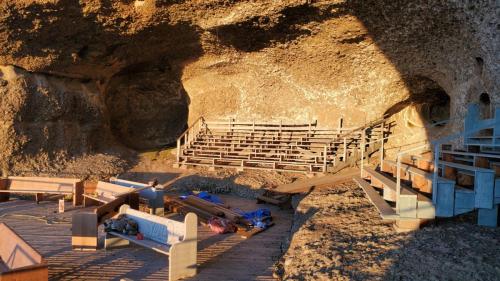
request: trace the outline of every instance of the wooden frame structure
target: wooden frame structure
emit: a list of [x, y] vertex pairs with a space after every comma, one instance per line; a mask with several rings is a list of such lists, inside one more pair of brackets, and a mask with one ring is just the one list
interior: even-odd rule
[[[442, 138], [431, 143], [424, 144], [398, 153], [396, 161], [385, 160], [381, 157], [380, 172], [370, 168], [361, 168], [361, 177], [353, 178], [365, 192], [369, 198], [379, 211], [383, 219], [396, 220], [397, 224], [416, 227], [423, 221], [437, 217], [450, 217], [477, 210], [479, 225], [494, 227], [499, 224], [500, 184], [500, 119], [500, 108], [495, 109], [495, 117], [490, 119], [481, 119], [479, 115], [479, 109], [477, 104], [470, 104], [465, 118], [463, 131]], [[450, 142], [461, 143], [462, 147], [455, 150]], [[391, 201], [396, 203], [395, 209], [388, 205], [386, 201]], [[418, 155], [414, 155], [418, 151], [428, 151]], [[376, 189], [380, 191], [380, 196]]]
[[40, 177], [17, 177], [12, 176], [0, 179], [0, 202], [8, 201], [10, 193], [27, 194], [35, 194], [37, 203], [43, 199], [44, 194], [68, 195], [72, 195], [73, 201], [73, 206], [81, 205], [83, 201], [83, 196], [84, 188], [83, 183], [80, 179], [64, 178]]
[[150, 210], [150, 214], [160, 215], [164, 215], [164, 193], [163, 186], [161, 185], [154, 186], [154, 187], [147, 184], [116, 178], [117, 177], [113, 177], [109, 179], [110, 183], [130, 188], [140, 188], [141, 190], [139, 193], [141, 200], [145, 200]]
[[139, 209], [139, 192], [152, 187], [148, 186], [137, 188], [125, 187], [105, 182], [98, 182], [95, 194], [84, 194], [85, 201], [84, 205], [87, 206], [95, 204], [100, 204], [92, 211], [84, 211], [74, 213], [72, 219], [72, 245], [73, 249], [84, 250], [96, 250], [98, 247], [98, 226], [104, 222], [105, 220], [114, 216], [118, 213], [121, 206], [126, 204], [135, 209]]
[[44, 281], [48, 280], [48, 266], [43, 257], [15, 232], [4, 223], [0, 223], [0, 281], [18, 281], [22, 280], [39, 281]]
[[169, 256], [169, 281], [174, 281], [183, 278], [195, 276], [197, 272], [196, 268], [197, 264], [197, 229], [198, 225], [197, 216], [193, 213], [186, 214], [184, 222], [180, 222], [131, 209], [128, 205], [121, 205], [119, 214], [132, 219], [138, 223], [139, 230], [144, 236], [144, 240], [138, 240], [136, 236], [130, 236], [115, 232], [108, 232], [106, 236], [105, 245], [106, 250], [115, 247], [127, 246], [130, 242], [157, 252]]
[[322, 129], [317, 127], [317, 122], [297, 124], [281, 122], [277, 123], [267, 122], [251, 122], [237, 121], [231, 118], [227, 121], [207, 121], [203, 118], [199, 118], [196, 122], [185, 131], [177, 140], [177, 159], [175, 167], [186, 166], [231, 167], [238, 170], [251, 169], [259, 169], [292, 172], [315, 173], [324, 173], [356, 156], [359, 157], [358, 153], [363, 145], [383, 137], [387, 129], [384, 120], [357, 128], [347, 128], [343, 127], [341, 118], [337, 129]]

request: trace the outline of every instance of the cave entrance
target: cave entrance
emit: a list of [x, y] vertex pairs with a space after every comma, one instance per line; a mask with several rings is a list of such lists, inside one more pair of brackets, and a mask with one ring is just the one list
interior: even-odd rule
[[162, 69], [142, 69], [138, 70], [124, 72], [114, 77], [108, 86], [106, 96], [106, 104], [108, 110], [111, 130], [118, 141], [131, 148], [140, 151], [152, 150], [174, 145], [177, 139], [186, 128], [188, 115], [189, 98], [176, 74]]
[[413, 108], [413, 113], [406, 114], [407, 123], [408, 122], [417, 126], [424, 127], [432, 126], [439, 127], [444, 127], [449, 121], [451, 112], [450, 107], [451, 98], [439, 84], [433, 80], [429, 78], [421, 76], [416, 76], [407, 79], [407, 86], [410, 92], [409, 97], [405, 100], [399, 102], [388, 109], [385, 113], [391, 115], [396, 113], [405, 109], [409, 112], [410, 107]]
[[444, 126], [450, 118], [450, 97], [444, 90], [440, 89], [431, 89], [433, 90], [428, 90], [425, 94], [429, 99], [425, 101], [418, 105], [420, 116], [427, 126], [428, 125]]
[[486, 93], [482, 93], [479, 97], [480, 116], [481, 116], [482, 119], [488, 119], [492, 118], [492, 112], [490, 96]]

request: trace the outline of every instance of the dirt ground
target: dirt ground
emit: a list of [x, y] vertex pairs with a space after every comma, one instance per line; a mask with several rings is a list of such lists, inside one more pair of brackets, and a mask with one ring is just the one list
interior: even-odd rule
[[500, 228], [489, 228], [477, 226], [473, 214], [449, 220], [440, 220], [418, 231], [409, 233], [397, 233], [390, 225], [383, 222], [360, 188], [355, 184], [350, 182], [330, 188], [312, 192], [303, 198], [299, 198], [293, 225], [291, 243], [281, 262], [278, 272], [284, 280], [464, 280], [500, 280]]

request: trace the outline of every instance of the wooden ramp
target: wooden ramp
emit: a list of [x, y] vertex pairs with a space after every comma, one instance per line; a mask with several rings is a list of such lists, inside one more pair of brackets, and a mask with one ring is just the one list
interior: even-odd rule
[[281, 193], [300, 193], [309, 191], [313, 188], [322, 188], [332, 186], [344, 182], [351, 180], [354, 175], [359, 175], [360, 171], [356, 167], [351, 169], [347, 169], [337, 174], [323, 176], [300, 180], [295, 181], [289, 184], [280, 185], [273, 191]]

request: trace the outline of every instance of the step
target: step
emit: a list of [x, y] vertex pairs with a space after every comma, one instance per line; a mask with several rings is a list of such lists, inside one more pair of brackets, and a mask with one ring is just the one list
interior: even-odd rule
[[[401, 177], [408, 180], [412, 181], [412, 187], [417, 189], [421, 192], [428, 193], [432, 193], [432, 189], [433, 173], [425, 171], [416, 167], [411, 166], [407, 164], [401, 163], [401, 169], [406, 173], [401, 173]], [[395, 168], [390, 171], [395, 178], [397, 176], [396, 172], [396, 168], [397, 164], [396, 161], [388, 160], [384, 160], [384, 170], [388, 171], [387, 167]], [[439, 177], [438, 178], [439, 181], [446, 181], [448, 180], [443, 178]]]
[[375, 207], [379, 212], [383, 220], [395, 220], [399, 218], [395, 211], [380, 195], [370, 184], [359, 176], [355, 176], [353, 179], [364, 191], [370, 201]]
[[[363, 169], [362, 176], [365, 177], [369, 177], [371, 180], [371, 185], [379, 188], [383, 188], [383, 196], [384, 200], [395, 202], [397, 194], [396, 186], [396, 182], [380, 173], [370, 168], [366, 167]], [[414, 200], [416, 205], [416, 192], [410, 188], [406, 187], [407, 186], [402, 185], [400, 191], [400, 197], [408, 198], [415, 197], [411, 199]]]
[[474, 210], [474, 206], [475, 202], [474, 197], [474, 190], [464, 188], [460, 186], [456, 185], [455, 186], [455, 194], [454, 211], [454, 215], [457, 215], [469, 212], [473, 210]]
[[495, 170], [485, 168], [470, 166], [451, 162], [441, 161], [439, 163], [444, 166], [455, 168], [459, 170], [468, 171], [474, 172], [474, 185], [475, 199], [475, 208], [486, 208], [488, 209], [493, 208], [494, 200]]
[[[407, 164], [401, 163], [401, 166], [400, 166], [403, 170], [413, 174], [415, 174], [426, 178], [432, 180], [433, 176], [433, 174], [429, 172], [427, 172], [416, 167], [411, 166]], [[397, 162], [392, 160], [386, 160], [388, 159], [384, 160], [384, 165], [386, 164], [392, 166], [392, 167], [396, 167], [397, 166]]]
[[427, 197], [420, 193], [418, 193], [417, 196], [417, 218], [426, 219], [434, 219], [435, 217], [435, 207], [431, 199]]

